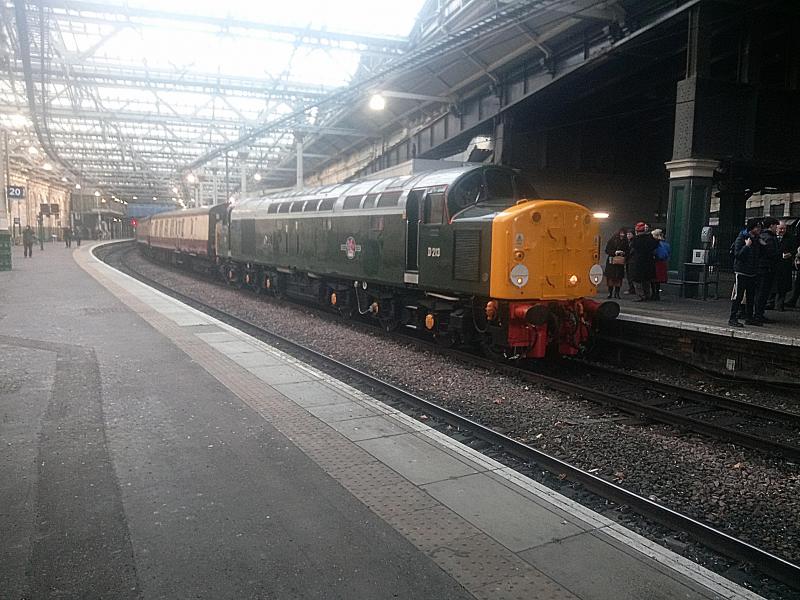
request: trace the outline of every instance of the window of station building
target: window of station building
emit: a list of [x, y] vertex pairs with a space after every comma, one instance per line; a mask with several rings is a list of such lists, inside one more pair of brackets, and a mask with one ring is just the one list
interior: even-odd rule
[[364, 201], [363, 205], [363, 209], [367, 209], [374, 208], [378, 197], [377, 193], [373, 194], [369, 194]]
[[785, 206], [782, 202], [781, 204], [771, 204], [770, 209], [769, 216], [778, 217], [783, 217], [785, 212]]
[[290, 202], [283, 202], [279, 204], [278, 212], [281, 213], [285, 213], [289, 212], [289, 211], [291, 204]]
[[755, 206], [757, 207], [746, 208], [746, 217], [748, 218], [759, 217], [763, 216], [763, 206]]
[[430, 192], [426, 195], [424, 203], [424, 223], [429, 224], [442, 224], [444, 220], [444, 191], [438, 191], [436, 192]]
[[383, 192], [377, 202], [377, 207], [380, 208], [392, 207], [397, 206], [399, 200], [402, 192], [400, 191]]
[[355, 195], [346, 197], [343, 204], [343, 208], [346, 210], [354, 209], [358, 209], [360, 206], [361, 200], [363, 196], [359, 195]]
[[336, 200], [336, 198], [326, 198], [321, 201], [318, 210], [321, 211], [328, 211], [332, 210]]
[[290, 208], [290, 212], [301, 212], [305, 203], [304, 201], [294, 201], [296, 202], [292, 202]]
[[384, 215], [372, 215], [370, 218], [370, 229], [373, 231], [384, 231]]

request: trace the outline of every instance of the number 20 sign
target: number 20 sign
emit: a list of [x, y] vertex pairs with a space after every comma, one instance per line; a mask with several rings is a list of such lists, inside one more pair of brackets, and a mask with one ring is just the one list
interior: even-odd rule
[[21, 186], [7, 186], [7, 199], [15, 199], [17, 200], [25, 198], [25, 188]]

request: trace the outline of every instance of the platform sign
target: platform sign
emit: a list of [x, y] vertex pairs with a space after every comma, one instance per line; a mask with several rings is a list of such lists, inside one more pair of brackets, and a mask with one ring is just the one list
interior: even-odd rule
[[25, 187], [21, 186], [7, 186], [7, 198], [11, 200], [21, 200], [25, 198]]
[[18, 217], [14, 217], [13, 220], [13, 224], [16, 225], [20, 225], [20, 218]]
[[51, 215], [59, 215], [60, 213], [60, 205], [58, 204], [50, 204], [50, 211], [49, 211]]

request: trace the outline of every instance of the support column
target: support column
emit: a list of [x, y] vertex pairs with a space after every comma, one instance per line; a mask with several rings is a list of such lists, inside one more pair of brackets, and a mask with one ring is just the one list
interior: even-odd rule
[[303, 156], [304, 150], [302, 137], [297, 136], [296, 145], [296, 189], [302, 191], [304, 188], [304, 175]]
[[[12, 269], [11, 232], [9, 226], [10, 222], [7, 180], [5, 170], [6, 162], [6, 158], [2, 157], [0, 161], [0, 182], [3, 187], [2, 193], [0, 196], [0, 271], [9, 271]], [[7, 132], [3, 131], [4, 147], [7, 153]]]
[[664, 163], [670, 175], [670, 186], [667, 219], [667, 232], [672, 248], [672, 254], [669, 265], [671, 277], [684, 278], [684, 263], [691, 262], [692, 249], [700, 248], [700, 238], [702, 227], [708, 224], [708, 218], [714, 171], [719, 164], [716, 160], [696, 159], [680, 159]]
[[718, 191], [717, 195], [720, 199], [719, 214], [719, 223], [715, 233], [717, 244], [717, 257], [721, 265], [728, 267], [733, 267], [728, 251], [731, 245], [744, 225], [746, 218], [746, 202], [751, 194], [742, 190], [723, 190]]

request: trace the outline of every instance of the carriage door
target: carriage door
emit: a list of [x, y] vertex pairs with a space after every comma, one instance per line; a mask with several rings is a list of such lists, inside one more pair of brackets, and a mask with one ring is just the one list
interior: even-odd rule
[[407, 223], [406, 250], [406, 271], [418, 272], [418, 267], [419, 226], [420, 214], [420, 202], [424, 195], [425, 190], [412, 190], [408, 195], [405, 208]]

